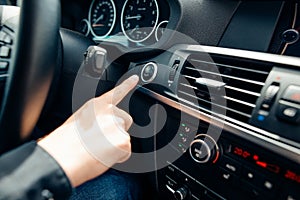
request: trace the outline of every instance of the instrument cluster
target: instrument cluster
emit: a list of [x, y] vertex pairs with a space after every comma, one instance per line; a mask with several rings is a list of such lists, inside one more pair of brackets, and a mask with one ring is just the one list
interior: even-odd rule
[[166, 1], [150, 0], [125, 0], [121, 1], [111, 0], [93, 0], [90, 5], [87, 18], [81, 20], [80, 31], [85, 35], [90, 37], [97, 42], [110, 40], [117, 41], [121, 43], [144, 44], [151, 44], [157, 42], [162, 35], [168, 23], [170, 12], [170, 10]]

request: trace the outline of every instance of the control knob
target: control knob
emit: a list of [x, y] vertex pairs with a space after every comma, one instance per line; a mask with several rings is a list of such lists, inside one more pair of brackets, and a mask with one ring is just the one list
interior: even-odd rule
[[176, 200], [184, 200], [188, 198], [189, 194], [189, 192], [187, 188], [186, 187], [182, 187], [180, 188], [174, 192], [174, 196]]
[[201, 164], [208, 163], [216, 163], [220, 155], [220, 150], [216, 142], [211, 136], [204, 134], [200, 134], [195, 137], [194, 141], [191, 142], [189, 150], [190, 155], [194, 161]]

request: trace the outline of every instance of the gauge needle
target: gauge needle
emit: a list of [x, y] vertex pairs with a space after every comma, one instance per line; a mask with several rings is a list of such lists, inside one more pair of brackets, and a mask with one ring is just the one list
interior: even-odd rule
[[95, 24], [95, 23], [91, 26], [94, 27], [103, 27], [105, 25], [103, 24]]
[[137, 28], [136, 26], [135, 28], [131, 30], [129, 34], [131, 34], [138, 29]]
[[100, 18], [97, 18], [93, 24], [93, 25], [98, 23], [99, 21], [104, 19], [104, 15], [103, 14], [98, 17]]
[[136, 15], [138, 16], [127, 16], [126, 19], [128, 20], [135, 19], [139, 20], [143, 17], [140, 15]]

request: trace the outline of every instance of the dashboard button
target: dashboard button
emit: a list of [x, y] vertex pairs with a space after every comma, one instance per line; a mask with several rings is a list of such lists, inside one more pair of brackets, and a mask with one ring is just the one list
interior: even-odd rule
[[219, 180], [220, 180], [226, 184], [235, 184], [239, 181], [238, 180], [237, 176], [236, 176], [232, 173], [228, 171], [221, 168], [219, 170], [218, 176]]
[[171, 178], [167, 175], [164, 177], [166, 177], [166, 181], [167, 185], [171, 187], [172, 188], [178, 187], [177, 186], [177, 182]]
[[0, 57], [5, 58], [9, 58], [10, 56], [11, 49], [9, 47], [5, 46], [1, 46], [0, 51]]
[[223, 157], [221, 163], [221, 167], [237, 175], [240, 173], [241, 169], [241, 165], [237, 162], [229, 158], [225, 157]]
[[143, 82], [148, 83], [152, 82], [155, 78], [157, 74], [158, 68], [156, 63], [150, 62], [145, 65], [144, 66], [141, 72], [141, 78]]
[[273, 84], [271, 85], [267, 88], [263, 102], [261, 106], [261, 109], [264, 110], [269, 111], [275, 100], [277, 94], [280, 88], [278, 85], [273, 85]]
[[12, 44], [12, 40], [10, 36], [11, 35], [9, 35], [6, 33], [2, 31], [0, 31], [0, 41], [5, 43], [8, 44]]
[[218, 146], [215, 140], [210, 135], [204, 134], [200, 134], [196, 135], [195, 139], [190, 145], [189, 152], [192, 159], [198, 163], [202, 164], [206, 163], [210, 163], [215, 164], [218, 160], [220, 156], [220, 151]]
[[300, 104], [300, 86], [292, 85], [290, 85], [285, 91], [282, 97], [283, 99], [294, 102]]
[[283, 110], [283, 115], [287, 117], [293, 118], [294, 117], [297, 115], [297, 109], [295, 108], [287, 108]]
[[196, 161], [198, 163], [204, 163], [208, 162], [211, 156], [211, 152], [209, 147], [205, 141], [199, 139], [192, 142], [190, 148], [190, 154], [194, 161]]
[[274, 191], [275, 185], [273, 181], [266, 179], [263, 181], [263, 187], [262, 187], [265, 191], [269, 192], [270, 191]]
[[292, 44], [298, 41], [299, 37], [299, 33], [298, 30], [293, 29], [289, 29], [285, 31], [282, 34], [282, 38], [283, 42], [287, 43], [288, 44]]
[[179, 60], [176, 60], [173, 65], [170, 71], [169, 76], [169, 82], [173, 82], [175, 78], [175, 76], [180, 65], [179, 66], [180, 62]]
[[162, 174], [162, 175], [167, 177], [167, 178], [176, 180], [178, 178], [179, 172], [178, 170], [171, 165], [169, 165], [165, 168], [167, 169], [163, 171]]
[[251, 169], [247, 168], [244, 168], [242, 171], [242, 176], [241, 174], [242, 179], [246, 181], [246, 182], [251, 184], [254, 185], [259, 185], [262, 181], [263, 180], [262, 176], [255, 171]]
[[5, 62], [1, 61], [0, 64], [0, 70], [7, 70], [8, 68], [8, 62]]
[[186, 134], [187, 135], [189, 135], [191, 133], [192, 135], [196, 133], [194, 132], [197, 132], [197, 128], [194, 127], [185, 122], [182, 122], [180, 125], [180, 126], [179, 130]]
[[278, 117], [283, 120], [293, 123], [300, 123], [300, 106], [294, 103], [287, 102], [282, 100], [280, 100], [279, 103], [277, 114]]

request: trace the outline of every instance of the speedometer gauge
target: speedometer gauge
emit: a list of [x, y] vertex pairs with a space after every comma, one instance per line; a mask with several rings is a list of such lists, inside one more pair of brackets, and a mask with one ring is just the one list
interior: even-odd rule
[[135, 42], [142, 42], [149, 38], [154, 31], [159, 19], [159, 11], [158, 4], [156, 0], [126, 0], [122, 10], [121, 19], [121, 27], [124, 34], [130, 41]]
[[89, 14], [89, 18], [91, 29], [91, 33], [92, 33], [94, 37], [105, 37], [109, 35], [113, 29], [115, 24], [116, 18], [116, 8], [114, 3], [113, 0], [93, 0], [93, 1], [90, 7]]

